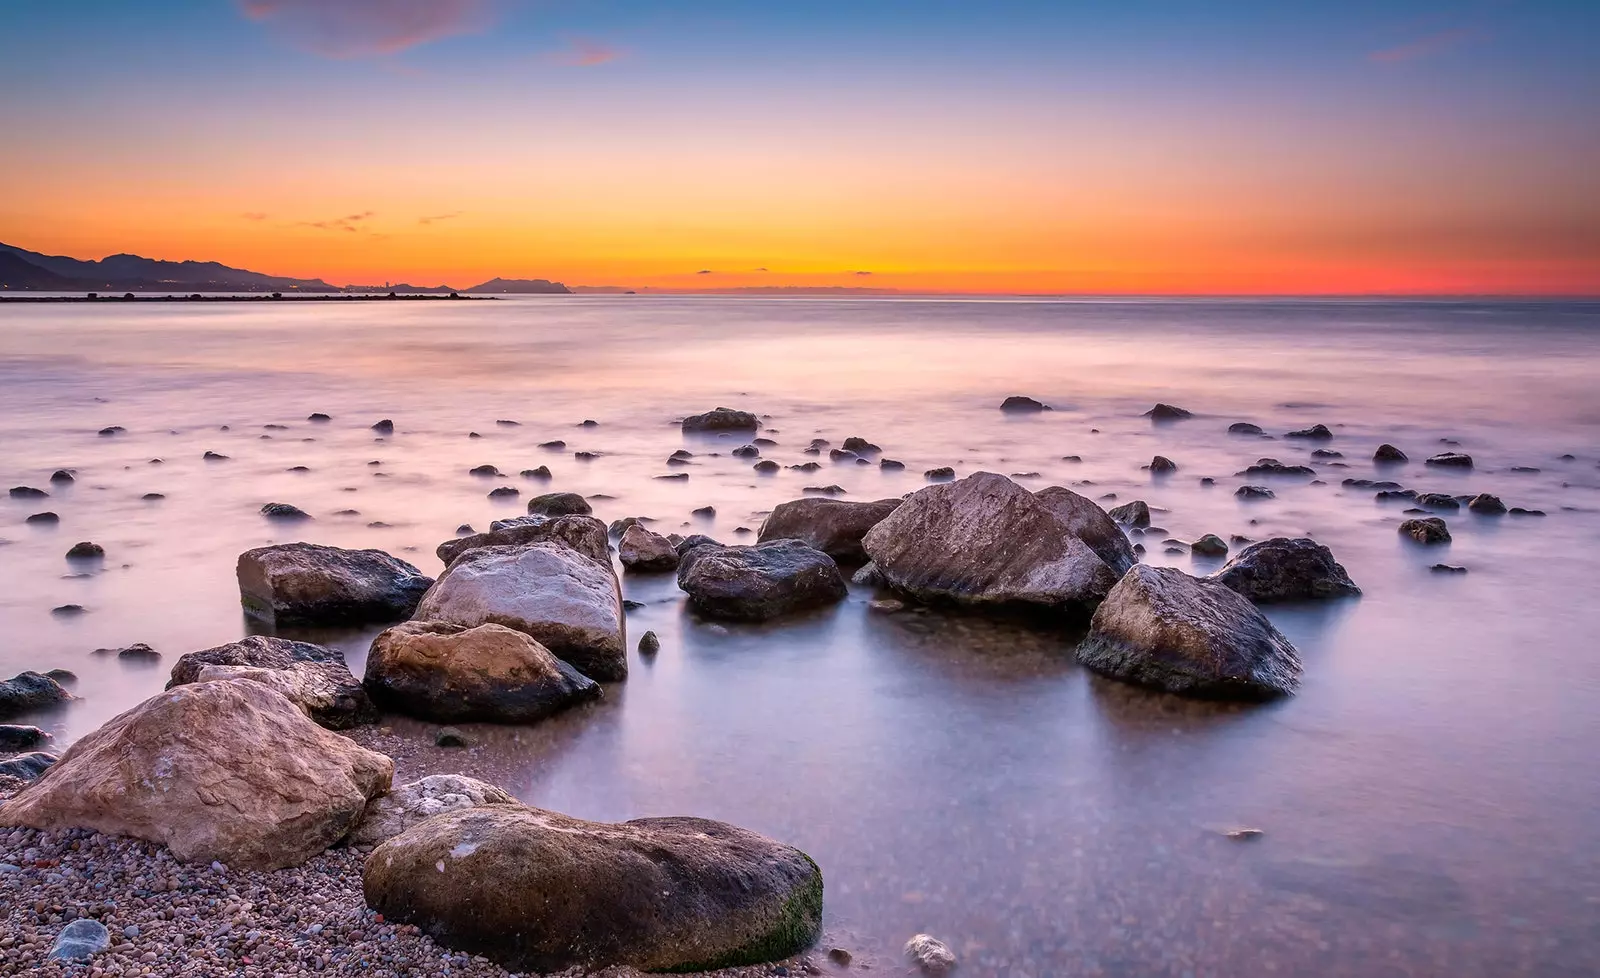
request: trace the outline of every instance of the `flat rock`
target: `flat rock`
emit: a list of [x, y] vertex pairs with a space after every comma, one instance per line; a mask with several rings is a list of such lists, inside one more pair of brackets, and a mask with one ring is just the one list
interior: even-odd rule
[[1338, 563], [1330, 549], [1310, 539], [1278, 537], [1252, 544], [1237, 554], [1209, 578], [1257, 603], [1317, 600], [1359, 595], [1361, 591], [1350, 578], [1344, 567]]
[[501, 788], [473, 778], [454, 774], [435, 774], [407, 784], [394, 787], [392, 791], [370, 801], [360, 822], [346, 842], [355, 846], [376, 846], [398, 835], [424, 820], [446, 812], [494, 804], [517, 804], [516, 799]]
[[347, 665], [342, 650], [270, 636], [250, 636], [237, 642], [184, 654], [175, 663], [166, 689], [172, 689], [187, 684], [225, 679], [241, 679], [264, 683], [289, 699], [311, 719], [328, 729], [343, 730], [378, 720], [378, 711]]
[[379, 550], [351, 550], [308, 543], [289, 543], [248, 550], [238, 558], [237, 571], [242, 603], [248, 615], [273, 624], [325, 624], [388, 621], [406, 618], [433, 581], [414, 566]]
[[231, 680], [185, 685], [162, 693], [116, 717], [72, 745], [45, 777], [25, 787], [0, 809], [0, 824], [48, 830], [78, 828], [138, 838], [167, 846], [181, 862], [217, 862], [242, 869], [267, 870], [298, 865], [346, 836], [359, 821], [369, 800], [389, 790], [393, 762], [313, 723], [283, 695], [259, 683]]
[[811, 497], [787, 501], [776, 506], [761, 525], [758, 536], [759, 544], [781, 539], [799, 540], [840, 562], [861, 563], [867, 559], [860, 540], [870, 529], [902, 504], [899, 498], [883, 499], [871, 502], [855, 502], [826, 498]]
[[684, 432], [734, 432], [755, 431], [759, 429], [759, 420], [754, 414], [724, 407], [720, 407], [708, 412], [683, 418], [681, 427]]
[[1077, 660], [1087, 668], [1118, 679], [1195, 698], [1255, 700], [1290, 694], [1298, 687], [1301, 664], [1293, 645], [1247, 599], [1219, 583], [1192, 577], [1176, 569], [1138, 565], [1123, 576], [1092, 616], [1089, 634], [1078, 647]]
[[411, 621], [392, 627], [374, 638], [366, 663], [364, 685], [374, 699], [385, 708], [433, 722], [484, 722], [531, 724], [578, 703], [599, 698], [602, 688], [527, 634], [494, 623], [470, 627], [438, 621]]
[[[547, 540], [516, 546], [477, 547], [458, 556], [418, 604], [416, 620], [449, 622], [470, 627], [488, 623], [503, 625], [529, 634], [557, 656], [594, 680], [609, 681], [626, 679], [627, 666], [620, 586], [609, 560], [603, 563], [561, 542]], [[595, 521], [602, 542], [605, 526]]]
[[691, 972], [778, 960], [810, 947], [821, 931], [822, 877], [815, 863], [802, 852], [736, 826], [692, 817], [647, 818], [616, 824], [588, 822], [524, 806], [493, 804], [437, 814], [376, 848], [366, 860], [362, 883], [367, 904], [390, 920], [414, 923], [445, 947], [483, 956], [512, 971], [545, 973], [626, 965], [645, 971]]
[[1091, 608], [1103, 598], [1118, 576], [1045, 502], [1004, 476], [980, 471], [956, 483], [926, 487], [913, 495], [863, 537], [863, 545], [884, 584], [917, 600], [983, 606], [1024, 606], [1056, 610]]
[[697, 611], [708, 617], [736, 621], [759, 621], [844, 600], [848, 589], [836, 562], [824, 553], [798, 540], [782, 539], [750, 546], [698, 547], [687, 552], [679, 565], [678, 582]]

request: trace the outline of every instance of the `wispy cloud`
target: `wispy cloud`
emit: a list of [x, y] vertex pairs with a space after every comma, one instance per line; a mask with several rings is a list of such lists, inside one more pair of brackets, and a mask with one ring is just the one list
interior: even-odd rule
[[298, 46], [331, 58], [349, 58], [394, 54], [417, 45], [484, 28], [491, 19], [490, 0], [235, 0], [245, 17], [273, 26]]
[[430, 225], [459, 217], [463, 213], [460, 211], [420, 217], [416, 222], [420, 225]]
[[563, 48], [548, 53], [545, 59], [555, 64], [572, 67], [591, 67], [605, 64], [621, 59], [628, 53], [623, 49], [588, 38], [571, 37], [565, 39]]
[[707, 269], [702, 269], [695, 274], [702, 275], [707, 275], [714, 274], [713, 270]]
[[855, 271], [851, 273], [854, 275], [859, 276], [870, 276], [874, 273], [870, 271], [860, 270]]
[[375, 212], [368, 211], [336, 218], [316, 221], [304, 221], [296, 222], [295, 226], [327, 231], [342, 231], [353, 233], [364, 230], [363, 224], [375, 216]]
[[1488, 35], [1478, 28], [1462, 27], [1438, 32], [1401, 45], [1371, 52], [1367, 59], [1373, 63], [1392, 64], [1416, 61], [1483, 39]]

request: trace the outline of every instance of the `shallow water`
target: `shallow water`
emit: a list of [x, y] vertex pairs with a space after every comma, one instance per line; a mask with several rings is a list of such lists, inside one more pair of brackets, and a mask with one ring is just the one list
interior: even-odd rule
[[[77, 672], [79, 701], [41, 720], [66, 743], [160, 688], [176, 656], [244, 634], [232, 567], [242, 549], [293, 539], [389, 550], [436, 574], [436, 543], [522, 509], [485, 498], [496, 484], [546, 491], [514, 473], [548, 463], [555, 488], [601, 495], [598, 517], [655, 516], [658, 530], [705, 531], [725, 541], [807, 485], [841, 484], [857, 500], [912, 492], [932, 465], [1040, 475], [1018, 481], [1149, 500], [1166, 532], [1143, 535], [1148, 560], [1206, 573], [1220, 563], [1164, 553], [1163, 538], [1311, 535], [1331, 546], [1366, 594], [1356, 601], [1268, 611], [1306, 659], [1303, 692], [1282, 703], [1245, 709], [1188, 703], [1088, 676], [1072, 662], [1072, 633], [930, 614], [877, 615], [859, 587], [841, 607], [781, 624], [711, 629], [688, 613], [671, 578], [623, 578], [632, 636], [655, 629], [664, 648], [595, 706], [548, 721], [535, 734], [480, 728], [515, 761], [511, 788], [527, 801], [593, 819], [693, 813], [743, 824], [807, 849], [825, 869], [830, 926], [890, 950], [919, 929], [939, 935], [980, 975], [1590, 975], [1600, 969], [1600, 664], [1592, 638], [1600, 627], [1600, 303], [1017, 301], [540, 297], [487, 302], [312, 305], [0, 306], [0, 482], [50, 489], [51, 499], [0, 502], [0, 676], [61, 666]], [[865, 436], [908, 465], [900, 474], [847, 464], [763, 477], [725, 453], [740, 442], [684, 438], [675, 419], [720, 403], [768, 414], [785, 465], [814, 437]], [[1450, 516], [1451, 547], [1419, 549], [1395, 534], [1403, 507], [1339, 485], [1344, 477], [1393, 478], [1421, 491], [1491, 491], [1546, 518]], [[1324, 445], [1345, 452], [1344, 469], [1317, 459], [1324, 485], [1275, 479], [1276, 500], [1239, 503], [1232, 474], [1262, 455], [1300, 463]], [[1231, 421], [1254, 420], [1274, 435], [1322, 421], [1337, 432], [1331, 444], [1229, 436]], [[138, 667], [88, 653], [143, 640], [165, 653], [162, 666]], [[1423, 467], [1444, 438], [1478, 459], [1471, 474]], [[318, 518], [289, 529], [257, 515], [265, 501], [292, 502]], [[310, 634], [344, 648], [359, 675], [372, 630]], [[1158, 399], [1195, 410], [1195, 419], [1158, 427], [1138, 415]], [[995, 405], [1009, 393], [1033, 394], [1057, 410], [1008, 418]], [[655, 481], [677, 447], [699, 452], [686, 483]], [[62, 555], [78, 539], [106, 546], [104, 565], [71, 567]], [[1402, 446], [1414, 461], [1379, 473], [1367, 459], [1382, 440]], [[1181, 469], [1155, 482], [1139, 467], [1159, 452]], [[59, 512], [57, 528], [24, 525], [29, 512]], [[1224, 838], [1236, 825], [1266, 830], [1254, 843]], [[474, 479], [468, 468], [494, 463], [508, 479]], [[377, 440], [367, 426], [387, 416], [397, 434]], [[1439, 560], [1468, 567], [1468, 575], [1429, 574]], [[62, 466], [79, 476], [65, 489], [46, 482]]]

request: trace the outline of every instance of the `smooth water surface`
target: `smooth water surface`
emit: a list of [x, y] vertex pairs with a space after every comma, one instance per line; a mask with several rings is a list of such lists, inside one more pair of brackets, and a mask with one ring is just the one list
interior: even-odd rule
[[[513, 789], [528, 802], [595, 819], [690, 813], [741, 823], [807, 849], [825, 869], [829, 927], [883, 950], [924, 929], [949, 942], [972, 975], [1580, 976], [1600, 972], [1600, 607], [1600, 304], [543, 297], [442, 303], [0, 306], [0, 481], [50, 489], [50, 499], [0, 501], [0, 676], [61, 666], [79, 674], [78, 701], [43, 721], [66, 743], [159, 689], [177, 655], [243, 635], [233, 568], [242, 549], [293, 539], [388, 550], [437, 574], [436, 543], [522, 509], [486, 498], [497, 484], [593, 494], [598, 517], [654, 516], [657, 528], [749, 543], [765, 511], [809, 486], [840, 485], [856, 500], [913, 492], [933, 465], [1016, 474], [1025, 486], [1065, 484], [1105, 503], [1148, 499], [1164, 532], [1137, 535], [1149, 560], [1205, 574], [1220, 563], [1167, 552], [1167, 537], [1311, 535], [1332, 547], [1366, 594], [1355, 601], [1268, 611], [1306, 660], [1303, 692], [1282, 703], [1244, 709], [1189, 703], [1095, 678], [1074, 665], [1072, 632], [924, 613], [876, 614], [863, 588], [827, 612], [763, 626], [709, 627], [688, 613], [671, 577], [624, 577], [631, 635], [657, 630], [664, 648], [595, 706], [546, 722], [535, 737], [491, 729], [482, 736], [511, 755]], [[862, 435], [908, 465], [904, 473], [848, 464], [764, 477], [726, 453], [741, 441], [685, 439], [675, 421], [720, 403], [768, 415], [775, 460], [792, 465], [811, 438]], [[1490, 491], [1546, 517], [1448, 516], [1455, 543], [1425, 550], [1397, 536], [1403, 506], [1339, 484], [1346, 478], [1391, 478], [1423, 491]], [[1318, 446], [1345, 454], [1315, 461], [1323, 484], [1277, 479], [1275, 500], [1241, 504], [1234, 473], [1262, 455], [1303, 463]], [[163, 665], [143, 668], [89, 653], [143, 641], [164, 652]], [[294, 503], [317, 517], [297, 527], [269, 524], [257, 512], [267, 501]], [[372, 630], [314, 635], [341, 646], [359, 675]], [[1013, 392], [1044, 399], [1055, 411], [1018, 418], [995, 410]], [[1428, 469], [1420, 459], [1447, 448], [1473, 454], [1473, 472]], [[678, 447], [697, 452], [687, 483], [655, 480]], [[1158, 400], [1194, 410], [1190, 421], [1158, 426], [1139, 415]], [[62, 556], [79, 539], [106, 546], [104, 564], [72, 566]], [[1380, 441], [1397, 443], [1413, 461], [1381, 472], [1368, 460]], [[1331, 444], [1283, 440], [1282, 433], [1322, 421], [1337, 433]], [[1157, 482], [1140, 468], [1159, 452], [1181, 467]], [[1276, 439], [1228, 436], [1235, 420], [1257, 421]], [[555, 471], [548, 486], [514, 474], [541, 463]], [[54, 529], [23, 524], [41, 509], [61, 515]], [[1253, 843], [1224, 837], [1240, 825], [1265, 830]], [[509, 476], [487, 481], [466, 474], [486, 462]], [[1465, 576], [1429, 573], [1438, 561], [1468, 567]], [[55, 468], [75, 470], [76, 484], [50, 486]], [[397, 423], [390, 439], [368, 429], [380, 417]]]

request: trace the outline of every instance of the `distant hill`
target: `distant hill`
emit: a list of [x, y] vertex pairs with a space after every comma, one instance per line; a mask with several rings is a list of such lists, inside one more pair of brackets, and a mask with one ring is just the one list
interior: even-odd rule
[[16, 289], [56, 290], [153, 291], [178, 290], [193, 292], [219, 291], [238, 292], [263, 291], [336, 292], [337, 288], [319, 279], [295, 279], [229, 267], [216, 262], [183, 261], [179, 262], [151, 259], [129, 254], [117, 254], [98, 261], [46, 255], [0, 243], [0, 255], [4, 259], [5, 278], [34, 283], [7, 286]]
[[571, 294], [572, 290], [561, 283], [542, 279], [505, 279], [497, 277], [489, 281], [461, 291], [477, 294]]

